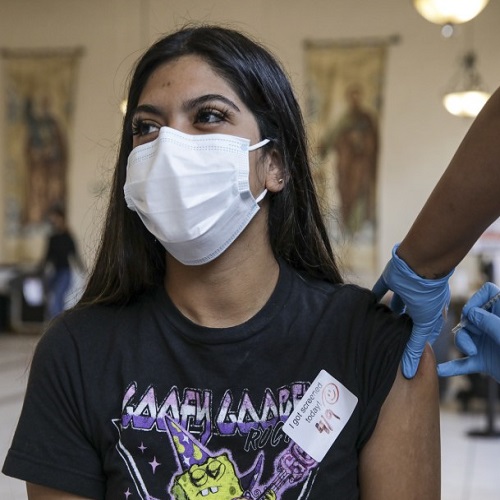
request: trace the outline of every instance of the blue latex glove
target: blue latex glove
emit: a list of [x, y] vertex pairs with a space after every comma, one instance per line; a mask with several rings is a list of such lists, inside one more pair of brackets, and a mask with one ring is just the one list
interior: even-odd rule
[[427, 342], [432, 344], [436, 339], [441, 331], [450, 301], [449, 279], [453, 273], [452, 270], [447, 276], [437, 279], [425, 279], [418, 275], [401, 259], [397, 256], [396, 252], [399, 245], [395, 245], [392, 251], [392, 257], [387, 264], [382, 274], [372, 289], [379, 301], [391, 289], [394, 293], [390, 307], [397, 313], [407, 312], [413, 321], [413, 329], [402, 358], [402, 365], [403, 375], [407, 378], [412, 378], [416, 373], [420, 358]]
[[467, 324], [455, 334], [455, 344], [467, 357], [438, 364], [438, 374], [443, 377], [473, 373], [484, 373], [493, 377], [498, 383], [500, 380], [500, 300], [494, 303], [490, 312], [481, 308], [490, 298], [500, 292], [500, 288], [491, 283], [487, 283], [471, 297], [464, 307], [462, 313], [462, 319], [466, 318]]

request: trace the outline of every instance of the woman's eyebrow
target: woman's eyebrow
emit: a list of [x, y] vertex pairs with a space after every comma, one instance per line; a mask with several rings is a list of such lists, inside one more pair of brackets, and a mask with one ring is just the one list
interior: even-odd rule
[[[207, 94], [185, 101], [182, 106], [184, 111], [190, 111], [208, 102], [219, 101], [231, 107], [236, 111], [240, 112], [240, 110], [234, 102], [221, 94]], [[134, 111], [133, 116], [140, 113], [145, 113], [163, 117], [164, 115], [162, 108], [151, 104], [142, 104], [137, 106]]]
[[133, 113], [133, 116], [137, 114], [142, 112], [159, 116], [163, 116], [163, 112], [162, 112], [161, 108], [158, 107], [150, 104], [143, 104], [136, 107]]
[[208, 94], [185, 101], [182, 106], [185, 111], [190, 111], [195, 108], [208, 102], [220, 101], [227, 105], [231, 107], [236, 111], [240, 112], [240, 110], [236, 104], [231, 100], [224, 96], [219, 94]]

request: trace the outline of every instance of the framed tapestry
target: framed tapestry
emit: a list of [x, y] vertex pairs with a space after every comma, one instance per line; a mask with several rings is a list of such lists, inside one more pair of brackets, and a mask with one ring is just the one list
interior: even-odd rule
[[347, 271], [359, 280], [370, 282], [376, 273], [377, 203], [377, 185], [380, 142], [380, 123], [382, 112], [386, 57], [388, 44], [394, 43], [395, 39], [339, 41], [309, 41], [305, 43], [306, 83], [307, 94], [306, 115], [317, 160], [315, 175], [318, 191], [324, 203], [329, 233], [336, 249], [341, 249], [340, 256]]
[[5, 97], [5, 149], [3, 161], [4, 178], [3, 211], [5, 215], [5, 237], [11, 241], [15, 241], [20, 255], [24, 253], [19, 247], [21, 241], [40, 231], [43, 226], [48, 208], [56, 204], [65, 206], [67, 202], [67, 177], [69, 162], [69, 151], [78, 65], [82, 50], [78, 49], [50, 51], [10, 50], [3, 49], [1, 53], [3, 66]]

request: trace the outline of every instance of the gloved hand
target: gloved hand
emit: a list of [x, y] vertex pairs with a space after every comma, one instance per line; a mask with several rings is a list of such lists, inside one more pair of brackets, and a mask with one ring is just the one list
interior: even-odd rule
[[498, 383], [500, 380], [500, 300], [494, 303], [490, 312], [481, 308], [488, 300], [500, 292], [500, 288], [491, 283], [485, 283], [482, 288], [471, 297], [462, 310], [462, 319], [466, 320], [465, 326], [458, 331], [455, 336], [455, 344], [467, 357], [446, 362], [438, 365], [438, 374], [443, 377], [473, 373], [484, 373], [493, 377]]
[[395, 245], [392, 251], [392, 256], [372, 290], [380, 301], [389, 289], [395, 292], [390, 307], [397, 313], [407, 312], [413, 321], [413, 327], [411, 335], [404, 352], [402, 362], [403, 375], [407, 378], [412, 378], [416, 373], [421, 355], [427, 342], [433, 343], [441, 331], [450, 301], [449, 279], [453, 273], [453, 270], [446, 277], [435, 279], [426, 279], [416, 274], [396, 253], [399, 245]]

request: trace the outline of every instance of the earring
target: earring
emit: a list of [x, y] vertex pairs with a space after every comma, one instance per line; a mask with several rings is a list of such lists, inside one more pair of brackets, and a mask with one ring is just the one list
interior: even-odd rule
[[284, 181], [281, 177], [278, 181], [279, 184], [282, 184]]

